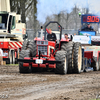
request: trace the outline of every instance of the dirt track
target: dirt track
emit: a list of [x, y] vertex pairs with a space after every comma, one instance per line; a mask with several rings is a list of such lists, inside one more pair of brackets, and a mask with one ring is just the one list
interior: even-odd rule
[[47, 72], [39, 73], [21, 74], [19, 73], [18, 66], [0, 66], [0, 100], [96, 100], [96, 95], [100, 93], [100, 71], [93, 72], [89, 72], [78, 74], [58, 75], [50, 72], [46, 73]]

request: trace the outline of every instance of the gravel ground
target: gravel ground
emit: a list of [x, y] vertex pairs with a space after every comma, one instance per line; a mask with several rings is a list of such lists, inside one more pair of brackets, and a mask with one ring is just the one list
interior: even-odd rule
[[[21, 74], [20, 75], [18, 66], [8, 65], [9, 66], [5, 65], [7, 66], [0, 66], [0, 100], [96, 100], [96, 98], [97, 94], [98, 96], [100, 92], [100, 71], [95, 71], [87, 72], [79, 74], [71, 74], [63, 75], [55, 74], [52, 72], [31, 73], [27, 74]], [[97, 99], [98, 100], [100, 100], [100, 99]]]

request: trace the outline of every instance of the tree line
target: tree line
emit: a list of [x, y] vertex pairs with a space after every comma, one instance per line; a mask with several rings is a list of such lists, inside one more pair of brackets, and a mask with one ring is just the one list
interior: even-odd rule
[[[21, 18], [23, 23], [26, 23], [26, 28], [29, 29], [33, 29], [35, 33], [39, 30], [41, 25], [40, 25], [38, 20], [37, 19], [37, 5], [38, 1], [36, 0], [10, 0], [11, 10], [12, 12], [16, 12], [17, 14], [21, 14]], [[73, 8], [71, 13], [67, 13], [67, 11], [65, 14], [65, 11], [63, 11], [58, 14], [51, 15], [55, 17], [52, 17], [50, 16], [46, 18], [46, 22], [42, 25], [45, 26], [49, 21], [53, 21], [53, 20], [57, 21], [62, 25], [64, 29], [73, 29], [78, 30], [81, 26], [81, 20], [78, 14], [79, 12], [86, 13], [86, 9], [84, 8], [79, 9], [81, 8], [79, 8], [75, 5]], [[57, 26], [56, 25], [54, 26], [51, 25], [50, 28], [53, 28], [53, 30], [57, 29]]]

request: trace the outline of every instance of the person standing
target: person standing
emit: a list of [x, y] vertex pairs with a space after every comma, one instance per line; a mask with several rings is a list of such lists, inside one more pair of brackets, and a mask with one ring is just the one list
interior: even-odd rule
[[91, 23], [88, 23], [87, 26], [81, 29], [83, 31], [94, 31], [93, 27], [89, 24]]
[[3, 51], [0, 47], [0, 64], [3, 65]]

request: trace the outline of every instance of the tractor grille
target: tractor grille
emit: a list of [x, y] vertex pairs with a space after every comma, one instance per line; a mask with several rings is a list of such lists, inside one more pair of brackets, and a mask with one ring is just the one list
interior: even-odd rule
[[40, 50], [43, 55], [47, 55], [47, 46], [38, 46], [38, 55]]
[[37, 41], [37, 45], [48, 45], [48, 41]]

